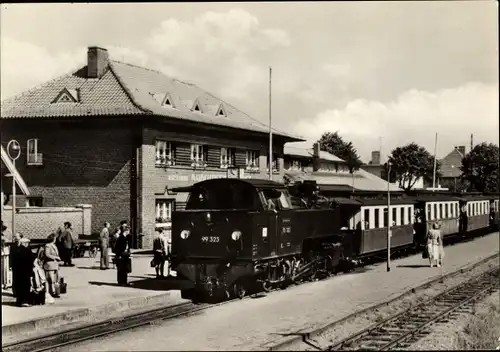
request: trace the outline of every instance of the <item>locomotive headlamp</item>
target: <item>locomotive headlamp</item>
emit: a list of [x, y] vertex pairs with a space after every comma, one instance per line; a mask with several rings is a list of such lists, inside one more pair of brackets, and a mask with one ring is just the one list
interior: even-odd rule
[[180, 237], [183, 239], [187, 239], [189, 237], [190, 233], [190, 231], [188, 230], [183, 230], [182, 232], [181, 230]]
[[205, 218], [207, 222], [210, 222], [211, 220], [211, 215], [208, 211], [205, 215]]
[[236, 241], [240, 239], [242, 234], [241, 231], [238, 231], [236, 230], [232, 232], [231, 237], [234, 241]]

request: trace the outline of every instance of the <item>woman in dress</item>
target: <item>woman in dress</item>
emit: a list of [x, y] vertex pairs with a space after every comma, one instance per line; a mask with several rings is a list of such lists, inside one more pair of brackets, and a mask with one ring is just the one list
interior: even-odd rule
[[48, 292], [55, 298], [59, 297], [58, 293], [56, 289], [56, 285], [58, 285], [58, 279], [59, 263], [61, 260], [58, 249], [56, 243], [57, 236], [54, 232], [48, 236], [47, 241], [48, 242], [45, 246], [44, 251], [43, 266], [46, 276], [48, 287]]
[[441, 232], [439, 229], [439, 225], [436, 221], [432, 226], [432, 229], [429, 230], [427, 234], [427, 249], [430, 263], [430, 267], [436, 266], [439, 267], [441, 266], [442, 250], [442, 239]]

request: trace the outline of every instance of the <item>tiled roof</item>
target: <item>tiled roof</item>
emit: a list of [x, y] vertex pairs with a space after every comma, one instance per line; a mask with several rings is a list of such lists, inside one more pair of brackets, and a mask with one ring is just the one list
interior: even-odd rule
[[444, 157], [441, 161], [441, 165], [440, 170], [442, 177], [447, 178], [451, 178], [460, 177], [462, 173], [461, 169], [463, 156], [461, 152], [455, 149]]
[[[36, 118], [90, 116], [136, 115], [144, 115], [161, 116], [265, 133], [269, 133], [269, 127], [222, 100], [216, 97], [193, 84], [183, 82], [167, 76], [160, 72], [116, 61], [110, 61], [108, 71], [99, 79], [93, 79], [87, 78], [87, 66], [76, 71], [53, 80], [2, 102], [1, 110], [1, 118]], [[76, 103], [68, 102], [51, 104], [63, 89], [74, 90], [80, 89], [80, 101]], [[174, 107], [162, 106], [163, 98], [168, 93]], [[193, 104], [197, 99], [200, 103], [203, 113], [191, 111]], [[274, 134], [288, 137], [295, 140], [301, 140], [300, 138], [275, 130]], [[227, 116], [216, 116], [217, 110], [222, 103]]]
[[[285, 144], [284, 150], [284, 154], [286, 155], [295, 156], [306, 157], [310, 158], [313, 157], [313, 148], [303, 148], [286, 145]], [[342, 159], [341, 159], [334, 155], [324, 151], [320, 151], [320, 152], [319, 156], [321, 160], [332, 161], [333, 161], [341, 163], [345, 163], [346, 162]]]

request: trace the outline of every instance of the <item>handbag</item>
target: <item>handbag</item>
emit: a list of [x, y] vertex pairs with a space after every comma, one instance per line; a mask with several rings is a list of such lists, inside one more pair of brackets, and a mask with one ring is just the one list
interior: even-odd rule
[[155, 260], [153, 258], [150, 262], [150, 267], [153, 268], [156, 266]]

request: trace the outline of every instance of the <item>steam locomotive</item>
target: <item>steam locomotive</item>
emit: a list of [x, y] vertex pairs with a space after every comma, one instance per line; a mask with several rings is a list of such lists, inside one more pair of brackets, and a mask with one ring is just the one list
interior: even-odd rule
[[390, 244], [392, 250], [418, 250], [423, 245], [426, 232], [434, 221], [439, 221], [445, 237], [456, 235], [468, 237], [472, 232], [498, 227], [498, 195], [468, 194], [428, 194], [424, 193], [391, 197], [389, 209], [387, 199], [376, 193], [336, 197], [329, 194], [313, 183], [306, 183], [289, 188], [273, 181], [254, 179], [214, 179], [197, 183], [191, 186], [172, 190], [178, 192], [190, 192], [185, 210], [174, 211], [172, 215], [172, 243], [171, 260], [178, 279], [191, 281], [192, 287], [182, 291], [182, 297], [191, 300], [241, 298], [249, 292], [268, 291], [306, 280], [320, 279], [340, 271], [347, 271], [364, 258], [369, 258], [387, 250], [387, 236], [389, 223], [391, 233]]

